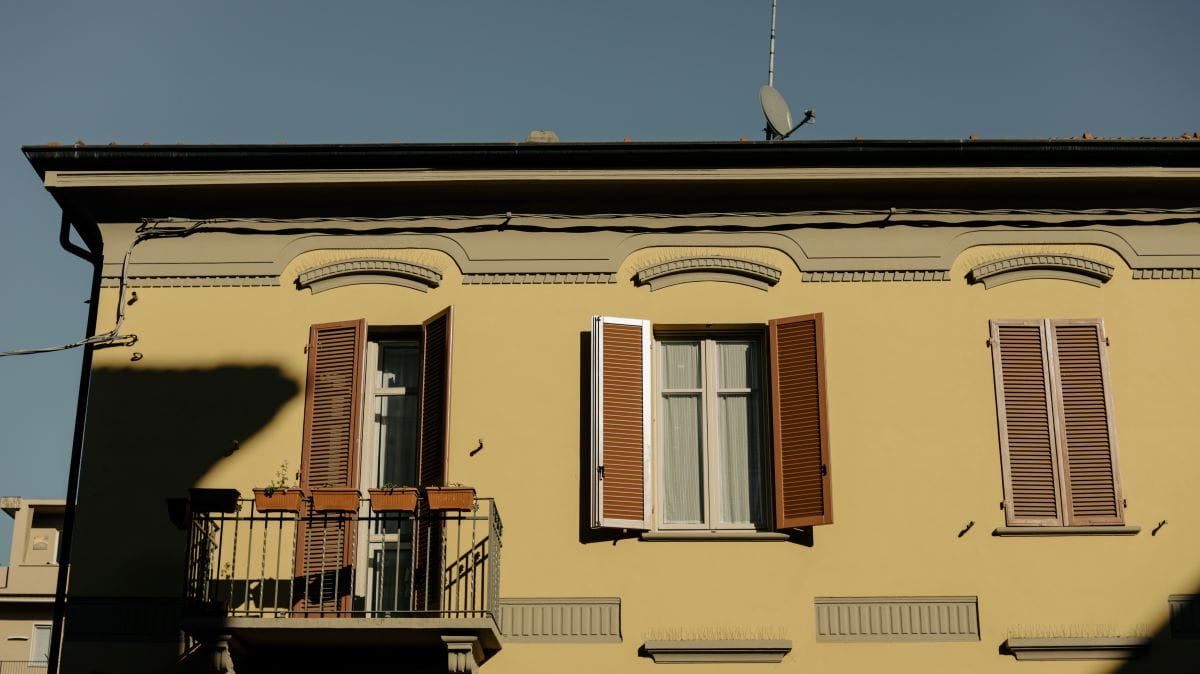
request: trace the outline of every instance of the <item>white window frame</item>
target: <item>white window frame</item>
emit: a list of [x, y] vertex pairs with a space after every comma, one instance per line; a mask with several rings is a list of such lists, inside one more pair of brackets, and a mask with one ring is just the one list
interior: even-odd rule
[[[401, 344], [414, 346], [420, 356], [421, 340], [418, 334], [390, 333], [372, 334], [368, 332], [367, 348], [364, 360], [363, 391], [364, 396], [360, 456], [360, 482], [364, 490], [385, 486], [381, 482], [382, 463], [379, 450], [382, 427], [375, 415], [377, 396], [416, 396], [419, 400], [422, 372], [411, 392], [406, 386], [390, 387], [381, 385], [380, 344]], [[369, 572], [356, 574], [356, 594], [365, 598], [365, 605], [374, 612], [376, 587], [380, 587], [377, 574], [382, 573], [382, 560], [385, 549], [411, 552], [411, 542], [403, 542], [397, 547], [400, 532], [384, 532], [375, 520], [360, 520], [364, 523], [359, 530], [361, 545], [357, 546], [357, 568]], [[378, 569], [374, 563], [377, 553], [381, 561]]]
[[[677, 332], [665, 331], [654, 334], [651, 364], [654, 402], [652, 407], [654, 420], [653, 445], [654, 524], [656, 529], [666, 531], [763, 531], [771, 528], [771, 495], [773, 487], [770, 463], [766, 454], [769, 449], [768, 375], [765, 354], [766, 337], [758, 330], [690, 330]], [[701, 506], [703, 523], [669, 523], [665, 521], [665, 429], [663, 404], [666, 396], [673, 392], [684, 393], [690, 389], [664, 390], [663, 359], [663, 343], [699, 343], [702, 378], [700, 392], [702, 403], [700, 438], [703, 449]], [[718, 405], [721, 393], [727, 392], [756, 394], [758, 430], [757, 446], [752, 448], [759, 461], [758, 509], [760, 522], [721, 522], [721, 480], [719, 472], [720, 458], [717, 443], [708, 440], [715, 435], [719, 415]], [[754, 344], [758, 389], [723, 390], [719, 387], [718, 344], [724, 342], [748, 342]]]

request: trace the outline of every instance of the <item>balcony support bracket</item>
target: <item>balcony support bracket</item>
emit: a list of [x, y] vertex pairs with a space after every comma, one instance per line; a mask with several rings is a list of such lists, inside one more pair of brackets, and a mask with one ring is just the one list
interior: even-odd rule
[[447, 649], [449, 674], [477, 674], [484, 658], [484, 654], [478, 637], [470, 636], [442, 636], [441, 638]]

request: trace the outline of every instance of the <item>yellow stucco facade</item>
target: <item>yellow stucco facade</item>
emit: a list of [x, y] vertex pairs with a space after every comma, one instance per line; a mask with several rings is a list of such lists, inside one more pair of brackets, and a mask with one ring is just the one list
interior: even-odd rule
[[[114, 286], [135, 219], [96, 223], [106, 243], [97, 333], [109, 329], [119, 301], [126, 307], [121, 333], [137, 335], [135, 345], [95, 350], [72, 558], [71, 597], [120, 598], [126, 610], [176, 616], [162, 607], [183, 585], [187, 538], [169, 522], [162, 501], [196, 487], [235, 488], [245, 495], [271, 481], [282, 463], [300, 469], [310, 325], [361, 319], [372, 329], [414, 326], [453, 306], [446, 481], [470, 486], [496, 503], [503, 517], [502, 598], [619, 598], [619, 639], [506, 639], [480, 666], [489, 673], [655, 671], [654, 642], [693, 643], [703, 659], [722, 641], [752, 651], [766, 641], [788, 643], [780, 661], [752, 663], [723, 651], [716, 664], [678, 665], [708, 671], [922, 671], [1023, 672], [1187, 671], [1197, 652], [1171, 624], [1172, 596], [1200, 594], [1200, 495], [1197, 491], [1200, 385], [1200, 273], [1200, 222], [1195, 211], [1086, 213], [1086, 195], [1103, 206], [1106, 185], [1122, 180], [1120, 168], [1107, 170], [1118, 177], [1078, 178], [1067, 209], [1029, 208], [997, 182], [980, 206], [947, 213], [863, 212], [649, 216], [609, 203], [604, 217], [573, 214], [569, 221], [440, 216], [401, 222], [327, 217], [319, 223], [250, 217], [182, 218], [195, 233], [135, 245], [125, 294]], [[595, 534], [589, 525], [590, 329], [595, 315], [651, 320], [654, 329], [725, 326], [763, 330], [770, 319], [822, 313], [832, 522], [786, 537], [752, 534], [742, 540], [654, 540], [663, 520], [654, 512], [650, 533]], [[990, 322], [999, 319], [1101, 319], [1108, 339], [1107, 362], [1124, 523], [1106, 536], [1074, 526], [1043, 536], [1007, 535]], [[818, 605], [827, 598], [904, 602], [953, 598], [975, 617], [956, 639], [898, 634], [836, 640], [819, 638]], [[167, 636], [106, 638], [92, 613], [72, 624], [69, 610], [63, 663], [93, 662], [89, 671], [160, 671], [190, 659]], [[349, 274], [350, 283], [315, 292], [296, 283], [305, 272], [354, 259], [415, 264], [441, 274], [436, 286], [404, 287]], [[652, 265], [695, 258], [737, 259], [779, 272], [778, 281], [754, 287], [725, 272], [656, 289], [635, 279]], [[1143, 658], [1025, 662], [1003, 645], [1015, 639], [1047, 639], [1059, 645], [1134, 643]], [[1112, 269], [1103, 281], [1039, 274], [1047, 258], [1083, 259]], [[1034, 259], [1020, 279], [988, 288], [970, 276], [981, 265], [1021, 257]], [[662, 416], [656, 407], [651, 427], [651, 503], [660, 507]], [[892, 188], [936, 208], [938, 189], [903, 183]], [[62, 201], [92, 199], [81, 187], [56, 191]], [[353, 647], [322, 636], [328, 652], [353, 656]], [[903, 167], [875, 180], [905, 181]], [[485, 174], [457, 186], [465, 195]]]

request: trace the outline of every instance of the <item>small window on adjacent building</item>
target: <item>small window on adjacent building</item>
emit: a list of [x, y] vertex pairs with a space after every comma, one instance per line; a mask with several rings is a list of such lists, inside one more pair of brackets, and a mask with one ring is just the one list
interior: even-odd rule
[[49, 651], [51, 636], [51, 624], [34, 624], [31, 642], [30, 655], [30, 660], [34, 662], [47, 662], [49, 658]]
[[1116, 525], [1123, 524], [1123, 502], [1118, 467], [1107, 359], [1107, 343], [1102, 320], [1052, 320], [992, 320], [991, 331], [1007, 522], [1011, 526], [1063, 526]]
[[822, 315], [817, 314], [772, 320], [767, 326], [728, 331], [665, 329], [654, 337], [650, 321], [598, 316], [592, 320], [592, 526], [596, 528], [729, 530], [734, 529], [784, 529], [832, 523]]

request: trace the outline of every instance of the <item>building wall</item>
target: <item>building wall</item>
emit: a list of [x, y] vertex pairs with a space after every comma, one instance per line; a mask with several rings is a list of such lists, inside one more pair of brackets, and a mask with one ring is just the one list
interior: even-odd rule
[[[569, 667], [580, 672], [655, 668], [637, 649], [647, 638], [790, 638], [793, 648], [783, 667], [819, 663], [820, 672], [854, 672], [923, 666], [948, 671], [1003, 672], [1026, 665], [996, 651], [1008, 636], [1151, 636], [1167, 622], [1167, 596], [1200, 589], [1195, 518], [1200, 457], [1191, 446], [1199, 435], [1200, 365], [1193, 355], [1200, 316], [1194, 309], [1200, 280], [1135, 280], [1121, 254], [1093, 243], [1041, 243], [1032, 235], [1027, 243], [967, 247], [955, 260], [946, 281], [803, 282], [793, 256], [769, 247], [657, 246], [631, 252], [610, 284], [465, 284], [448, 254], [428, 249], [381, 253], [438, 268], [444, 279], [428, 293], [387, 285], [355, 285], [313, 294], [292, 284], [301, 271], [365, 251], [312, 250], [287, 261], [278, 287], [138, 288], [122, 331], [139, 336], [134, 348], [96, 351], [71, 591], [80, 597], [177, 597], [183, 580], [184, 535], [168, 524], [163, 499], [193, 486], [250, 488], [268, 483], [282, 463], [299, 469], [308, 327], [315, 323], [365, 318], [370, 326], [417, 325], [446, 306], [454, 307], [448, 478], [496, 498], [504, 521], [502, 595], [525, 597], [620, 596], [622, 642], [605, 644], [508, 644], [485, 668], [496, 673]], [[811, 547], [793, 542], [651, 542], [628, 538], [590, 542], [580, 476], [587, 459], [587, 335], [594, 314], [640, 318], [666, 325], [747, 324], [812, 312], [824, 313], [835, 524], [814, 528]], [[988, 320], [1005, 318], [1103, 318], [1110, 341], [1109, 362], [1127, 523], [1143, 529], [1135, 536], [999, 537], [991, 533], [1005, 523]], [[957, 643], [846, 644], [815, 641], [814, 596], [978, 596], [980, 640]], [[727, 282], [688, 283], [652, 292], [629, 281], [642, 266], [698, 252], [742, 257], [784, 270], [779, 283], [768, 291]], [[1070, 253], [1105, 262], [1117, 270], [1102, 288], [1063, 280], [1028, 280], [987, 289], [964, 278], [972, 266], [1012, 254]], [[1108, 663], [1076, 662], [1056, 664], [1055, 672], [1107, 671]], [[114, 309], [115, 288], [102, 291], [101, 332]], [[537, 247], [537, 236], [511, 232], [505, 245]], [[100, 638], [67, 629], [78, 647], [95, 648]]]

